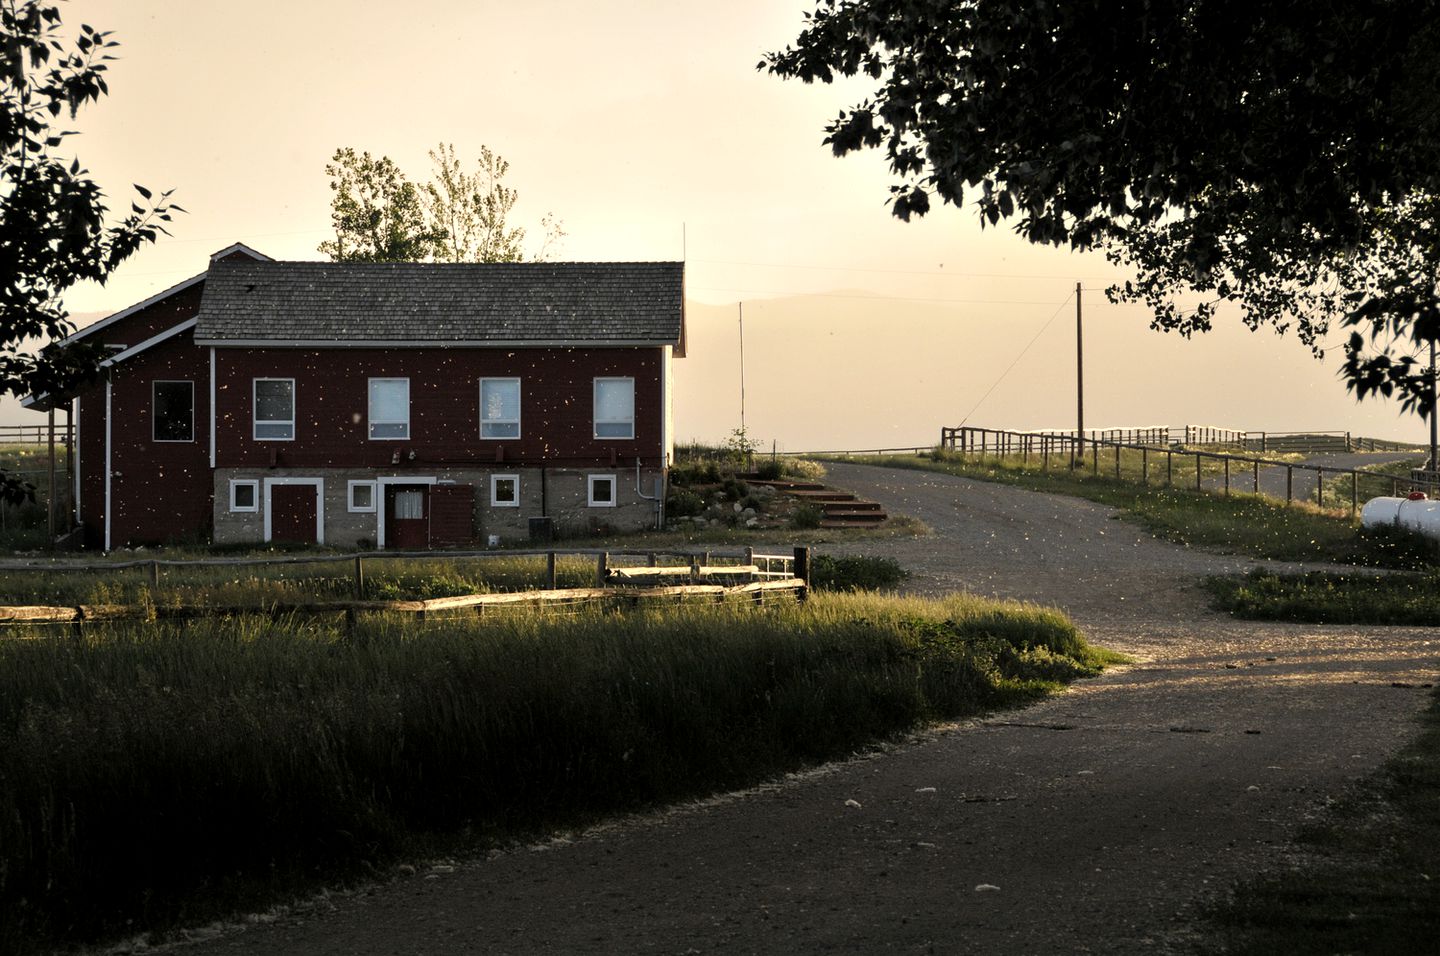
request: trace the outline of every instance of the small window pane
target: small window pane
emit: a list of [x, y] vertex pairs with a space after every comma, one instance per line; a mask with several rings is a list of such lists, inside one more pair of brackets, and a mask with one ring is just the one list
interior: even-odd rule
[[492, 480], [492, 505], [512, 505], [518, 503], [518, 480], [513, 477], [496, 477]]
[[187, 381], [153, 382], [153, 438], [157, 441], [193, 441], [194, 401], [194, 383]]
[[295, 417], [294, 398], [295, 388], [293, 379], [255, 379], [254, 384], [254, 416], [253, 435], [256, 440], [290, 440], [294, 438], [294, 423]]
[[403, 439], [409, 437], [409, 379], [371, 379], [369, 383], [369, 408], [370, 438], [375, 439]]
[[403, 520], [424, 519], [423, 502], [423, 492], [412, 490], [406, 491], [397, 491], [395, 497], [395, 518]]
[[359, 483], [351, 486], [351, 495], [350, 510], [355, 511], [371, 511], [374, 507], [374, 485], [367, 483]]
[[258, 484], [246, 482], [244, 483], [235, 483], [232, 487], [232, 510], [247, 511], [257, 510], [256, 496]]
[[594, 385], [594, 418], [595, 436], [602, 438], [634, 438], [634, 380], [630, 378], [596, 379]]
[[516, 379], [481, 379], [481, 438], [518, 438], [520, 433], [520, 381]]
[[589, 481], [589, 505], [594, 506], [609, 506], [614, 504], [614, 478], [610, 476], [592, 476]]

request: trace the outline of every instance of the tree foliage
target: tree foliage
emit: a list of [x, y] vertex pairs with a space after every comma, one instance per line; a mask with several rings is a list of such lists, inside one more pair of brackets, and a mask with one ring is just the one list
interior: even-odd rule
[[[970, 199], [987, 225], [1011, 218], [1030, 241], [1103, 249], [1138, 276], [1112, 294], [1151, 306], [1156, 326], [1186, 333], [1207, 329], [1219, 301], [1237, 302], [1250, 326], [1293, 327], [1315, 348], [1334, 318], [1357, 327], [1347, 349], [1345, 375], [1358, 394], [1401, 392], [1408, 407], [1428, 411], [1428, 400], [1417, 391], [1414, 365], [1388, 350], [1429, 340], [1431, 324], [1416, 304], [1436, 291], [1415, 268], [1435, 261], [1433, 201], [1440, 178], [1434, 158], [1440, 139], [1437, 0], [1364, 0], [1336, 5], [1274, 0], [1090, 0], [1017, 3], [1007, 0], [821, 0], [794, 45], [761, 60], [760, 68], [809, 82], [863, 74], [877, 82], [876, 92], [829, 123], [825, 140], [836, 154], [883, 147], [895, 176], [890, 207], [902, 219], [928, 212], [934, 199], [957, 206]], [[1201, 306], [1182, 312], [1174, 303], [1179, 292], [1201, 292]], [[1377, 268], [1397, 283], [1380, 289], [1371, 278]]]
[[427, 258], [440, 235], [429, 228], [420, 191], [388, 157], [374, 158], [367, 152], [357, 154], [352, 147], [338, 148], [324, 171], [331, 177], [333, 239], [321, 243], [318, 250], [335, 261], [376, 262], [397, 262], [416, 261]]
[[[60, 154], [71, 132], [55, 124], [75, 118], [80, 108], [109, 93], [104, 74], [117, 44], [110, 34], [83, 24], [73, 38], [62, 35], [59, 8], [37, 0], [0, 0], [0, 45], [4, 76], [0, 78], [0, 267], [0, 394], [16, 396], [62, 394], [95, 373], [101, 356], [91, 347], [33, 349], [35, 340], [59, 341], [75, 331], [61, 298], [78, 281], [103, 282], [143, 244], [154, 241], [180, 208], [171, 202], [169, 191], [157, 194], [138, 184], [127, 214], [117, 222], [107, 222], [106, 196], [76, 159]], [[33, 496], [33, 488], [15, 476], [0, 473], [0, 498], [14, 503]]]
[[[516, 262], [528, 259], [524, 247], [526, 229], [510, 225], [509, 218], [519, 193], [503, 183], [510, 163], [483, 145], [474, 172], [466, 172], [452, 145], [442, 143], [429, 153], [435, 168], [433, 180], [416, 187], [389, 157], [372, 158], [368, 152], [357, 155], [352, 148], [339, 148], [325, 172], [331, 177], [332, 219], [337, 237], [321, 244], [318, 250], [337, 261], [377, 261]], [[558, 221], [548, 214], [540, 220], [544, 239], [532, 258], [542, 260], [565, 232]]]

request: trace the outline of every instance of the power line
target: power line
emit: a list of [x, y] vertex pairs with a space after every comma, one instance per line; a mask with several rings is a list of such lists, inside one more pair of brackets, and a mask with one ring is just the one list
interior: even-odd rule
[[1050, 326], [1065, 308], [1075, 293], [1071, 292], [1050, 317], [1010, 364], [995, 381], [981, 398], [964, 417], [960, 423], [962, 427], [974, 413], [982, 405]]
[[[772, 263], [734, 260], [690, 259], [691, 263], [702, 262], [708, 264], [821, 271], [832, 271], [877, 274], [918, 275], [937, 277], [1039, 279], [1074, 280], [1074, 275], [1014, 273], [887, 269], [784, 263]], [[1107, 279], [1107, 276], [1092, 275], [1080, 277], [1084, 279]]]

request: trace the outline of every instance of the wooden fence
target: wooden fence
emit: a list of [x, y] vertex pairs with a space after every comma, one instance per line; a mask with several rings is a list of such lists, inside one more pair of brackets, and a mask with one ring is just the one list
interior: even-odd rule
[[1082, 445], [1072, 434], [1020, 432], [964, 426], [942, 428], [941, 449], [961, 455], [1008, 457], [1017, 456], [1027, 465], [1033, 458], [1044, 470], [1052, 467], [1052, 459], [1069, 467], [1084, 467], [1087, 456], [1093, 473], [1100, 474], [1103, 447], [1107, 458], [1113, 454], [1114, 477], [1121, 478], [1121, 452], [1127, 450], [1138, 452], [1141, 458], [1141, 483], [1149, 485], [1152, 457], [1158, 472], [1160, 456], [1164, 457], [1164, 486], [1175, 486], [1175, 460], [1194, 461], [1194, 489], [1203, 490], [1203, 461], [1220, 462], [1223, 494], [1229, 495], [1233, 485], [1249, 484], [1254, 494], [1261, 494], [1261, 469], [1285, 469], [1285, 504], [1296, 500], [1296, 472], [1301, 473], [1303, 486], [1309, 484], [1309, 474], [1313, 474], [1317, 502], [1323, 504], [1325, 477], [1349, 476], [1349, 508], [1352, 516], [1359, 510], [1362, 482], [1371, 489], [1367, 497], [1385, 494], [1396, 496], [1413, 488], [1409, 479], [1356, 469], [1276, 462], [1245, 455], [1164, 447], [1087, 438]]
[[[468, 552], [381, 552], [253, 558], [150, 559], [106, 562], [0, 562], [0, 571], [45, 573], [104, 572], [143, 568], [152, 587], [160, 587], [163, 568], [233, 568], [331, 563], [350, 563], [354, 597], [348, 600], [283, 602], [224, 605], [145, 604], [141, 605], [20, 605], [0, 607], [0, 624], [83, 624], [124, 620], [186, 619], [239, 614], [343, 614], [352, 626], [360, 613], [409, 613], [423, 619], [430, 613], [472, 609], [479, 613], [502, 608], [570, 606], [601, 603], [637, 603], [643, 599], [678, 600], [747, 598], [757, 604], [781, 595], [804, 601], [809, 590], [810, 548], [797, 546], [791, 553], [763, 553], [749, 547], [740, 552], [669, 550], [558, 549]], [[491, 559], [545, 557], [545, 586], [531, 590], [461, 595], [421, 600], [366, 600], [366, 563], [381, 560]], [[585, 556], [595, 560], [595, 587], [557, 588], [557, 558]], [[662, 563], [662, 558], [681, 558], [683, 563]]]

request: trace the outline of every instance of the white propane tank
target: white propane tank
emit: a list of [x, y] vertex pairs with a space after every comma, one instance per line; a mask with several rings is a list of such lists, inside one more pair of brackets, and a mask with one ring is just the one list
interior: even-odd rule
[[1361, 522], [1364, 527], [1391, 525], [1422, 534], [1435, 539], [1440, 539], [1440, 500], [1430, 499], [1422, 495], [1416, 498], [1380, 497], [1367, 502], [1361, 512]]

